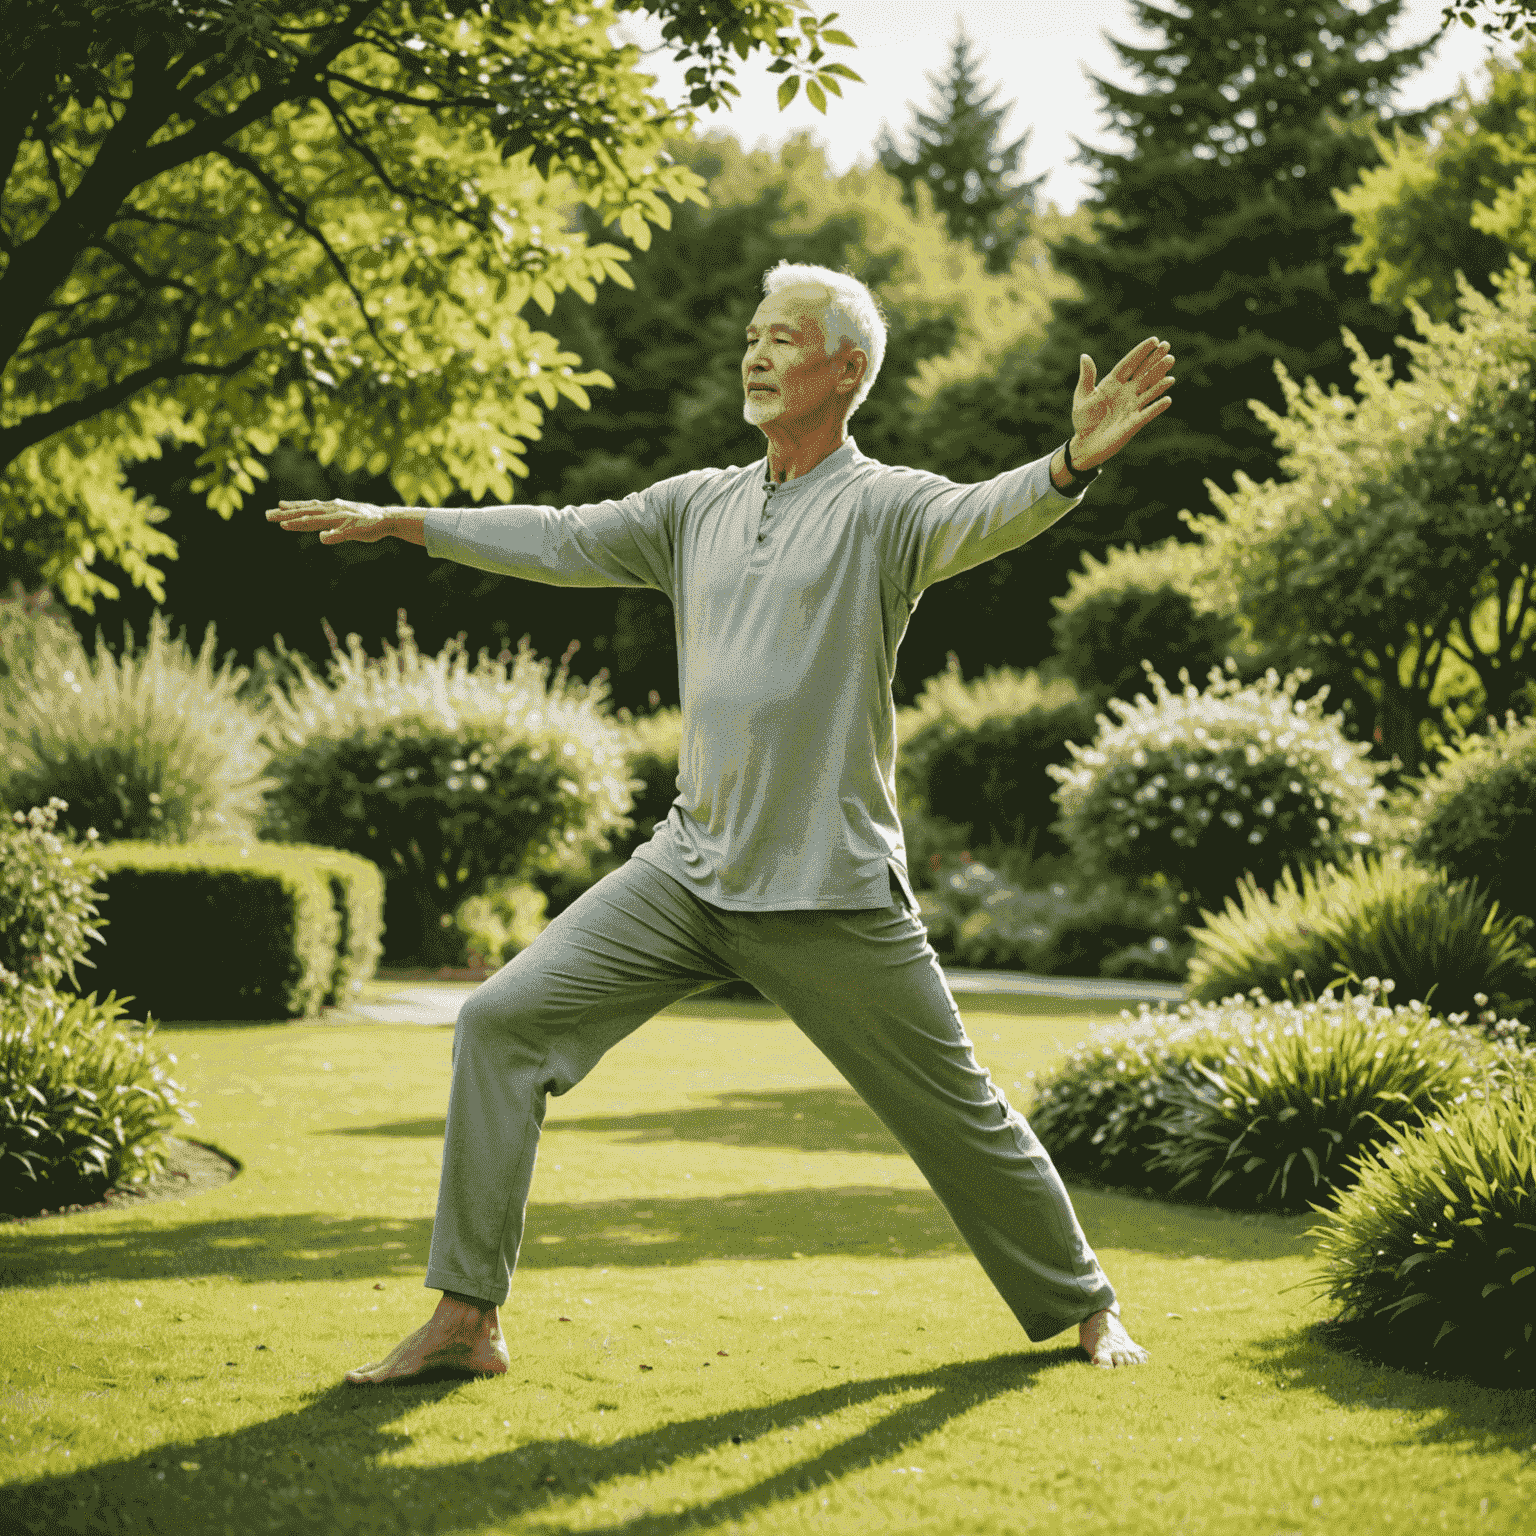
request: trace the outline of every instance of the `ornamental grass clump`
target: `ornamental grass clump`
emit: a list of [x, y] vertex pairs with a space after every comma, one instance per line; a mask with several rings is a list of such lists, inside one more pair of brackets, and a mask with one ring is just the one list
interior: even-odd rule
[[81, 647], [37, 656], [24, 687], [0, 694], [0, 800], [13, 811], [57, 796], [69, 804], [65, 821], [79, 833], [93, 826], [104, 839], [179, 843], [206, 838], [240, 839], [252, 836], [261, 813], [266, 754], [257, 712], [237, 696], [247, 673], [229, 661], [214, 666], [215, 630], [210, 624], [195, 656], [182, 636], [172, 642], [164, 615], [154, 612], [145, 645], [136, 651], [130, 629], [120, 654], [114, 655], [99, 634], [94, 658]]
[[1170, 884], [1194, 903], [1213, 907], [1246, 873], [1267, 886], [1288, 866], [1313, 862], [1373, 843], [1384, 793], [1366, 744], [1348, 740], [1337, 717], [1321, 713], [1327, 689], [1308, 699], [1297, 698], [1305, 671], [1280, 678], [1272, 668], [1256, 683], [1241, 684], [1229, 659], [1226, 672], [1212, 668], [1206, 690], [1196, 689], [1181, 670], [1182, 690], [1175, 694], [1147, 663], [1154, 696], [1108, 702], [1119, 723], [1101, 714], [1092, 746], [1067, 745], [1074, 762], [1045, 770], [1056, 780], [1061, 832], [1083, 865], [1143, 886]]
[[628, 828], [632, 789], [623, 730], [605, 709], [606, 687], [554, 673], [524, 645], [493, 660], [484, 649], [472, 665], [461, 639], [450, 640], [436, 657], [421, 655], [402, 611], [396, 647], [385, 643], [381, 657], [369, 658], [355, 634], [331, 657], [329, 683], [298, 661], [299, 682], [275, 689], [268, 700], [268, 735], [277, 787], [270, 796], [266, 833], [281, 840], [340, 846], [375, 861], [386, 877], [385, 958], [434, 965], [457, 963], [464, 949], [456, 914], [462, 903], [497, 878], [517, 880], [532, 870], [578, 861]]
[[1120, 1023], [1097, 1027], [1036, 1085], [1029, 1120], [1059, 1166], [1103, 1180], [1243, 1209], [1302, 1210], [1354, 1177], [1348, 1160], [1384, 1137], [1383, 1124], [1414, 1124], [1462, 1096], [1500, 1091], [1529, 1071], [1533, 1053], [1525, 1026], [1512, 1019], [1469, 1026], [1464, 1014], [1443, 1021], [1416, 1003], [1393, 1007], [1377, 1000], [1392, 988], [1371, 977], [1363, 993], [1299, 1003], [1233, 995], [1218, 1005], [1192, 1003], [1122, 1014]]
[[110, 1188], [141, 1186], [163, 1167], [166, 1133], [180, 1122], [194, 1123], [182, 1100], [183, 1088], [166, 1071], [177, 1059], [154, 1049], [153, 1027], [126, 1019], [124, 1001], [64, 995], [23, 983], [15, 973], [0, 969], [0, 1212], [18, 1216], [98, 1201]]
[[1397, 1008], [1377, 1000], [1391, 992], [1393, 984], [1371, 977], [1361, 992], [1304, 1003], [1269, 1003], [1253, 1029], [1232, 1034], [1218, 1058], [1194, 1061], [1191, 1073], [1171, 1079], [1165, 1087], [1164, 1137], [1148, 1159], [1152, 1172], [1167, 1176], [1171, 1190], [1232, 1208], [1300, 1211], [1328, 1199], [1355, 1179], [1354, 1158], [1381, 1141], [1392, 1126], [1415, 1126], [1461, 1097], [1497, 1090], [1523, 1071], [1519, 1050], [1524, 1028], [1509, 1020], [1519, 1039], [1488, 1041], [1459, 1014], [1446, 1021], [1429, 1013], [1417, 999]]
[[1414, 1369], [1474, 1377], [1490, 1386], [1536, 1387], [1536, 1084], [1528, 1077], [1494, 1093], [1449, 1106], [1420, 1128], [1396, 1127], [1358, 1161], [1355, 1182], [1313, 1231], [1321, 1270], [1314, 1286], [1339, 1308], [1337, 1322], [1345, 1340], [1388, 1362]]
[[1268, 996], [1313, 997], [1343, 977], [1391, 977], [1401, 1001], [1420, 999], [1442, 1014], [1473, 1011], [1477, 993], [1488, 994], [1499, 1013], [1525, 1017], [1536, 989], [1536, 958], [1527, 941], [1530, 919], [1500, 912], [1499, 905], [1472, 880], [1452, 881], [1444, 870], [1429, 870], [1399, 858], [1367, 858], [1358, 852], [1349, 866], [1304, 869], [1299, 883], [1291, 870], [1283, 870], [1272, 891], [1264, 892], [1250, 876], [1239, 883], [1237, 898], [1227, 897], [1222, 913], [1203, 912], [1204, 926], [1190, 930], [1194, 946], [1188, 973], [1189, 998], [1205, 1002], [1258, 988]]

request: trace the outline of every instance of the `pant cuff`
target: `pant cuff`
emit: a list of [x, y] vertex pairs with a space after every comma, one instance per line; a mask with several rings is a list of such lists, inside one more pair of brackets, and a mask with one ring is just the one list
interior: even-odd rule
[[465, 1295], [498, 1307], [506, 1303], [510, 1290], [510, 1286], [494, 1287], [484, 1281], [476, 1281], [450, 1271], [429, 1267], [424, 1282], [425, 1288]]

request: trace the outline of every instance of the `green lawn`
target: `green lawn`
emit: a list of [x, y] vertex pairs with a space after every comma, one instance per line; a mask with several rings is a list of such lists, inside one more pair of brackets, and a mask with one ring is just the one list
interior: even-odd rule
[[[1241, 1217], [1092, 1190], [1075, 1191], [1084, 1223], [1153, 1362], [1133, 1371], [1093, 1371], [1068, 1336], [1027, 1342], [904, 1157], [795, 1030], [765, 1005], [702, 1002], [677, 1008], [631, 1038], [567, 1099], [552, 1101], [521, 1268], [504, 1316], [515, 1366], [507, 1379], [362, 1391], [338, 1385], [342, 1369], [380, 1356], [436, 1299], [421, 1286], [435, 1192], [452, 1031], [333, 1018], [313, 1025], [164, 1027], [197, 1106], [194, 1134], [239, 1158], [245, 1171], [224, 1189], [186, 1200], [0, 1227], [0, 1531], [209, 1533], [810, 1531], [1275, 1533], [1529, 1530], [1536, 1497], [1534, 1396], [1411, 1377], [1327, 1352], [1308, 1333], [1321, 1310], [1294, 1286], [1308, 1275], [1307, 1219]], [[1008, 1091], [1114, 1005], [961, 998], [981, 1058]]]

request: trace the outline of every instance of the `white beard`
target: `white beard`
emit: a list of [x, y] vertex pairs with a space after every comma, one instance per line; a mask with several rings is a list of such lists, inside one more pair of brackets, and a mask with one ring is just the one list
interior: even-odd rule
[[756, 399], [748, 395], [743, 402], [743, 418], [748, 424], [757, 425], [772, 417], [779, 402], [779, 397], [775, 395], [764, 399]]

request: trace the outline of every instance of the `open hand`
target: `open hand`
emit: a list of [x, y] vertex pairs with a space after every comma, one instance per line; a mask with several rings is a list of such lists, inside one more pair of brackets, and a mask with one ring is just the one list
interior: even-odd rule
[[1132, 349], [1097, 386], [1094, 362], [1085, 354], [1081, 357], [1080, 374], [1071, 409], [1074, 432], [1070, 451], [1074, 467], [1091, 470], [1117, 453], [1138, 431], [1172, 405], [1171, 396], [1165, 393], [1175, 382], [1170, 373], [1175, 361], [1168, 343], [1151, 336]]
[[367, 504], [335, 499], [331, 500], [280, 501], [277, 508], [266, 513], [267, 519], [278, 523], [285, 531], [302, 532], [319, 531], [322, 543], [332, 544], [346, 541], [375, 542], [390, 532], [383, 509]]

